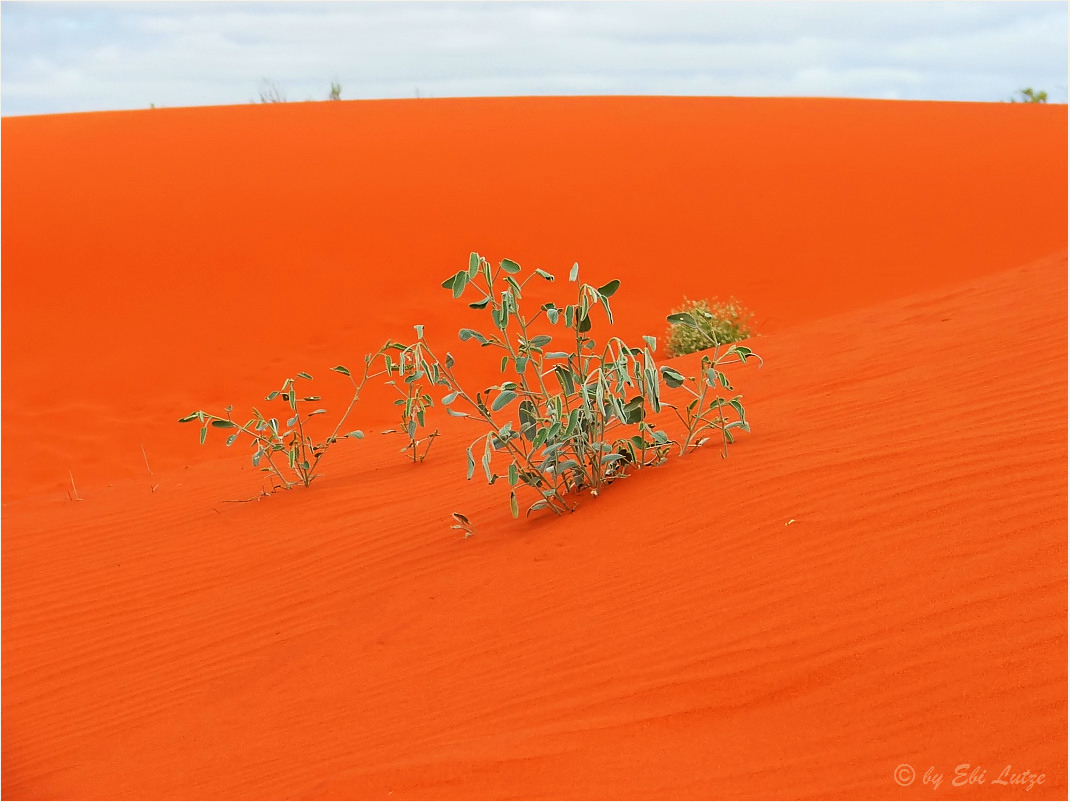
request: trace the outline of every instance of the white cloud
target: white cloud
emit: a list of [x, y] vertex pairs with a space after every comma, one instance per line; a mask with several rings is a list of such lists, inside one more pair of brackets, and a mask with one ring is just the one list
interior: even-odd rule
[[998, 101], [1024, 85], [1047, 89], [1054, 100], [1066, 100], [1067, 7], [1065, 3], [973, 2], [877, 3], [656, 2], [616, 2], [48, 3], [4, 2], [0, 7], [0, 109], [5, 115], [184, 105], [245, 103], [256, 96], [262, 77], [274, 81], [290, 100], [323, 99], [333, 79], [343, 84], [343, 98], [412, 97], [418, 88], [424, 96], [556, 94], [689, 94], [814, 95]]

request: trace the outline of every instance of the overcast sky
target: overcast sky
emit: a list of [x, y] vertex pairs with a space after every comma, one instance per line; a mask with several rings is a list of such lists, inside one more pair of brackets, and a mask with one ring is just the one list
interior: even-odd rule
[[2, 0], [0, 16], [0, 114], [9, 115], [248, 103], [270, 84], [290, 101], [325, 100], [333, 80], [342, 86], [342, 99], [540, 95], [689, 95], [832, 96], [896, 99], [1001, 101], [1025, 86], [1048, 91], [1052, 103], [1067, 100], [1067, 2], [669, 2], [665, 0], [618, 2], [34, 2]]

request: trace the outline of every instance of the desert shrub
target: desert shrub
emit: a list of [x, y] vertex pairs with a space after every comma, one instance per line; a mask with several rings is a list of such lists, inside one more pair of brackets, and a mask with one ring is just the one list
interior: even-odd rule
[[[578, 265], [574, 265], [568, 279], [576, 285], [576, 302], [562, 306], [545, 302], [531, 315], [520, 310], [524, 289], [533, 280], [554, 282], [554, 275], [538, 269], [521, 279], [521, 265], [506, 258], [496, 267], [474, 252], [467, 267], [442, 283], [458, 299], [468, 290], [477, 297], [468, 306], [489, 313], [492, 325], [486, 334], [471, 328], [460, 329], [459, 339], [500, 353], [499, 370], [507, 380], [475, 392], [463, 386], [454, 371], [455, 359], [449, 352], [439, 361], [418, 330], [418, 340], [404, 352], [414, 369], [413, 378], [424, 378], [448, 391], [442, 401], [450, 415], [479, 421], [487, 430], [467, 447], [467, 477], [471, 479], [479, 462], [490, 485], [505, 476], [510, 488], [509, 503], [514, 517], [519, 514], [518, 486], [530, 487], [539, 495], [527, 510], [550, 509], [559, 514], [573, 509], [567, 497], [573, 490], [588, 489], [595, 494], [621, 474], [625, 463], [638, 467], [663, 461], [672, 444], [667, 435], [646, 421], [647, 409], [660, 410], [658, 372], [653, 360], [654, 338], [645, 338], [646, 348], [634, 348], [613, 337], [600, 348], [590, 335], [596, 306], [612, 322], [610, 299], [621, 284], [615, 280], [599, 287], [578, 283]], [[553, 328], [565, 328], [569, 350], [551, 350]], [[496, 472], [493, 462], [499, 453], [506, 459], [503, 475]]]
[[[719, 345], [727, 344], [746, 339], [752, 335], [753, 315], [735, 297], [725, 301], [714, 299], [689, 300], [685, 296], [684, 303], [669, 316], [670, 325], [668, 330], [666, 348], [668, 356], [672, 357], [693, 353]], [[673, 316], [680, 313], [687, 313], [697, 325], [693, 326], [672, 322]]]
[[337, 82], [332, 81], [330, 91], [328, 96], [328, 100], [335, 101], [341, 100], [341, 92], [342, 88], [340, 84]]
[[[223, 417], [199, 410], [179, 419], [180, 424], [195, 421], [201, 423], [200, 442], [204, 445], [209, 427], [229, 431], [225, 446], [230, 447], [244, 434], [250, 438], [250, 445], [256, 449], [252, 459], [253, 466], [271, 474], [286, 490], [298, 483], [307, 487], [317, 476], [314, 472], [320, 460], [330, 446], [340, 439], [351, 438], [360, 439], [365, 436], [359, 429], [343, 435], [338, 434], [349, 410], [343, 415], [331, 436], [320, 442], [315, 442], [311, 436], [305, 433], [305, 426], [312, 417], [326, 413], [325, 409], [319, 408], [304, 413], [302, 405], [317, 402], [321, 399], [316, 395], [300, 396], [296, 391], [297, 380], [311, 380], [313, 376], [301, 371], [296, 376], [285, 380], [281, 388], [268, 394], [265, 400], [274, 401], [279, 397], [288, 407], [290, 416], [283, 427], [277, 417], [267, 417], [256, 407], [252, 407], [252, 416], [243, 424], [233, 420], [233, 404], [225, 407]], [[289, 480], [276, 460], [277, 455], [286, 460], [286, 467], [294, 481]], [[352, 378], [348, 370], [341, 365], [333, 369]], [[350, 406], [350, 410], [360, 394], [358, 389]]]
[[[407, 437], [408, 443], [400, 451], [407, 454], [413, 463], [423, 462], [433, 442], [441, 434], [435, 430], [422, 439], [416, 435], [426, 426], [428, 410], [433, 406], [433, 400], [428, 391], [432, 385], [438, 381], [438, 373], [422, 371], [418, 358], [421, 350], [390, 342], [382, 355], [387, 375], [394, 377], [385, 383], [396, 389], [400, 396], [393, 404], [400, 407], [401, 427], [397, 430], [392, 429], [384, 430], [385, 435], [399, 432]], [[415, 329], [418, 337], [422, 338], [423, 327], [418, 325]], [[391, 352], [395, 352], [396, 362], [391, 358]]]
[[[209, 427], [229, 432], [225, 445], [229, 448], [244, 434], [253, 450], [252, 465], [273, 476], [281, 488], [288, 489], [299, 483], [307, 488], [318, 476], [315, 472], [320, 461], [331, 446], [343, 439], [362, 439], [365, 435], [360, 429], [340, 434], [367, 381], [378, 376], [395, 374], [399, 369], [389, 354], [405, 350], [405, 346], [389, 341], [377, 351], [364, 357], [364, 369], [359, 383], [346, 366], [338, 365], [330, 370], [348, 377], [354, 394], [330, 436], [318, 441], [305, 429], [311, 418], [328, 412], [318, 407], [308, 412], [309, 405], [322, 401], [320, 396], [299, 394], [296, 382], [314, 380], [310, 373], [300, 372], [283, 382], [281, 388], [268, 394], [265, 401], [285, 404], [283, 417], [268, 417], [257, 408], [252, 407], [252, 416], [243, 424], [233, 419], [233, 405], [226, 406], [222, 416], [198, 410], [180, 419], [179, 423], [196, 422], [201, 424], [200, 443], [205, 443]], [[420, 385], [405, 381], [400, 388], [392, 381], [402, 397], [397, 403], [403, 407], [403, 431], [410, 439], [403, 451], [412, 453], [412, 461], [422, 460], [430, 446], [428, 442], [422, 455], [418, 455], [417, 429], [423, 426], [425, 411], [432, 401]], [[381, 371], [374, 369], [381, 359], [383, 363]], [[403, 367], [398, 376], [405, 376]], [[437, 436], [437, 431], [428, 440]]]
[[1045, 104], [1048, 100], [1048, 94], [1045, 90], [1035, 91], [1031, 88], [1027, 88], [1016, 91], [1009, 101], [1012, 103], [1036, 103]]
[[[695, 339], [714, 352], [702, 355], [699, 373], [689, 377], [672, 367], [654, 363], [655, 338], [643, 336], [643, 347], [630, 346], [613, 335], [600, 344], [591, 334], [597, 316], [613, 325], [611, 300], [622, 284], [616, 279], [597, 287], [578, 281], [579, 265], [574, 263], [567, 280], [575, 286], [574, 303], [541, 303], [533, 313], [520, 310], [524, 292], [532, 280], [555, 282], [555, 275], [538, 268], [523, 278], [521, 265], [506, 258], [495, 267], [477, 253], [471, 253], [468, 266], [442, 282], [457, 300], [467, 292], [476, 296], [467, 306], [490, 315], [490, 329], [461, 328], [458, 339], [492, 351], [503, 380], [479, 391], [463, 385], [454, 370], [457, 361], [448, 351], [440, 361], [424, 338], [424, 326], [415, 325], [416, 341], [408, 345], [390, 341], [365, 359], [360, 382], [341, 364], [331, 369], [348, 377], [353, 387], [353, 397], [330, 436], [317, 442], [304, 428], [312, 417], [327, 413], [323, 408], [305, 411], [321, 397], [297, 393], [297, 382], [313, 380], [307, 372], [288, 379], [265, 400], [285, 402], [289, 410], [285, 426], [254, 408], [245, 424], [234, 420], [232, 405], [220, 417], [199, 409], [179, 421], [200, 423], [202, 445], [210, 427], [228, 431], [228, 448], [244, 433], [254, 449], [253, 465], [272, 474], [282, 488], [311, 484], [324, 453], [341, 439], [365, 437], [360, 430], [339, 434], [368, 380], [385, 375], [400, 396], [401, 430], [409, 442], [402, 450], [415, 462], [422, 461], [439, 431], [421, 438], [436, 387], [447, 394], [440, 400], [450, 416], [478, 421], [484, 430], [466, 449], [468, 480], [480, 464], [489, 485], [506, 478], [512, 515], [519, 516], [519, 487], [526, 486], [536, 493], [526, 512], [547, 508], [559, 514], [575, 509], [569, 495], [584, 489], [595, 495], [630, 469], [663, 464], [675, 444], [684, 455], [719, 433], [724, 457], [735, 430], [750, 431], [740, 395], [726, 399], [719, 390], [733, 391], [722, 367], [759, 358], [749, 348], [733, 345], [721, 353], [721, 342], [708, 325], [713, 314], [700, 308], [667, 316], [671, 326], [695, 332]], [[682, 443], [675, 442], [651, 419], [665, 407], [672, 409], [686, 428]], [[662, 398], [663, 385], [691, 396], [683, 408]], [[454, 512], [455, 526], [471, 535], [475, 530], [466, 517]]]
[[[722, 456], [727, 458], [727, 447], [734, 442], [733, 430], [750, 431], [741, 394], [727, 399], [719, 393], [719, 389], [735, 390], [721, 368], [731, 364], [744, 363], [749, 359], [755, 359], [762, 365], [762, 359], [750, 349], [744, 346], [732, 345], [722, 353], [720, 344], [710, 340], [714, 353], [702, 353], [698, 375], [688, 377], [671, 367], [662, 365], [661, 375], [668, 387], [681, 389], [692, 398], [681, 411], [679, 406], [665, 401], [662, 405], [671, 408], [686, 428], [680, 451], [682, 455], [703, 445], [713, 436], [719, 434], [722, 447]], [[668, 317], [669, 322], [698, 332], [701, 337], [709, 337], [701, 326], [700, 321], [688, 313], [676, 313]]]
[[[474, 252], [468, 266], [442, 283], [458, 299], [467, 292], [474, 297], [468, 307], [490, 314], [491, 329], [461, 328], [458, 338], [494, 352], [503, 381], [475, 392], [463, 386], [454, 372], [456, 360], [450, 352], [440, 361], [430, 349], [418, 328], [418, 340], [404, 351], [416, 376], [448, 391], [441, 401], [450, 415], [478, 421], [486, 430], [466, 448], [468, 479], [480, 464], [489, 485], [504, 477], [508, 481], [510, 509], [515, 518], [519, 513], [518, 487], [527, 486], [538, 495], [526, 512], [547, 508], [559, 514], [574, 509], [568, 495], [584, 488], [596, 496], [606, 485], [625, 474], [626, 469], [660, 464], [666, 459], [674, 441], [647, 417], [662, 410], [661, 378], [670, 386], [683, 387], [687, 379], [673, 369], [654, 365], [654, 337], [643, 337], [644, 347], [633, 347], [613, 336], [600, 345], [591, 334], [596, 315], [613, 324], [611, 299], [621, 286], [617, 279], [598, 287], [578, 282], [578, 265], [574, 265], [567, 280], [576, 286], [574, 303], [543, 303], [530, 314], [521, 309], [524, 292], [531, 281], [555, 282], [554, 274], [538, 269], [522, 278], [522, 266], [506, 258], [496, 267]], [[708, 414], [698, 412], [688, 435], [695, 445], [699, 434], [720, 424]], [[564, 350], [554, 349], [555, 330], [563, 335]], [[697, 386], [719, 377], [703, 372]], [[709, 398], [700, 390], [700, 406]], [[499, 457], [505, 468], [495, 466]]]

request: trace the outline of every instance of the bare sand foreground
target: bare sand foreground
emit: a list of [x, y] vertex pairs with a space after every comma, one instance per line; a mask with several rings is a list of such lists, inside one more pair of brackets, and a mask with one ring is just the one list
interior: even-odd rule
[[[573, 98], [313, 103], [3, 119], [3, 540], [2, 791], [4, 798], [456, 798], [473, 797], [1066, 799], [1067, 792], [1067, 107], [807, 100]], [[759, 315], [764, 366], [734, 372], [754, 427], [728, 457], [703, 451], [627, 479], [567, 517], [512, 521], [501, 488], [464, 480], [464, 446], [479, 433], [467, 421], [436, 420], [444, 434], [422, 466], [406, 464], [389, 435], [338, 446], [315, 485], [249, 503], [263, 484], [247, 457], [175, 421], [194, 408], [246, 410], [296, 370], [313, 373], [332, 412], [347, 398], [345, 381], [328, 371], [424, 324], [430, 340], [465, 356], [455, 332], [474, 315], [438, 286], [475, 251], [562, 273], [576, 260], [589, 281], [623, 280], [614, 305], [622, 338], [664, 334], [664, 316], [683, 296], [736, 295]], [[394, 420], [373, 392], [353, 421], [373, 433]], [[448, 527], [454, 509], [475, 520], [479, 535], [466, 541]], [[956, 767], [968, 764], [974, 782], [956, 786]]]

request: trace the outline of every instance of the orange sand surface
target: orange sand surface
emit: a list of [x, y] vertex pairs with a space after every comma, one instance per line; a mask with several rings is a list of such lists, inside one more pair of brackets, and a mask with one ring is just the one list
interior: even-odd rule
[[[12, 118], [2, 120], [2, 793], [5, 798], [1067, 798], [1067, 109], [1063, 106], [790, 99], [530, 98], [309, 103]], [[424, 324], [430, 343], [470, 361], [482, 355], [455, 332], [485, 321], [439, 286], [475, 251], [564, 275], [575, 260], [590, 283], [620, 279], [614, 334], [664, 336], [664, 317], [683, 297], [736, 296], [757, 313], [762, 365], [733, 370], [753, 427], [724, 460], [711, 448], [631, 476], [561, 519], [543, 512], [514, 522], [502, 487], [465, 479], [464, 447], [481, 432], [472, 422], [435, 415], [442, 436], [420, 466], [404, 461], [384, 391], [370, 390], [352, 419], [370, 435], [331, 450], [314, 485], [254, 500], [264, 483], [247, 454], [176, 420], [194, 409], [246, 411], [297, 370], [309, 371], [332, 413], [349, 401], [345, 379], [328, 371]], [[449, 528], [453, 510], [469, 516], [479, 532], [468, 540]], [[954, 786], [956, 766], [981, 767], [969, 787]], [[1031, 788], [1003, 783], [1028, 770], [1045, 778]], [[911, 786], [894, 782], [904, 763], [916, 771]]]

